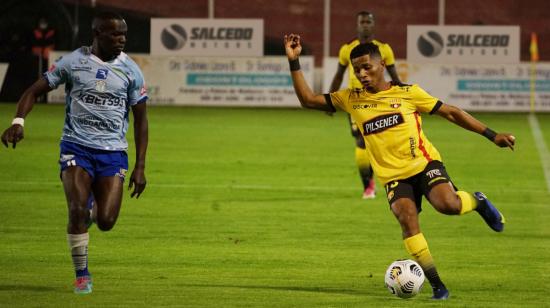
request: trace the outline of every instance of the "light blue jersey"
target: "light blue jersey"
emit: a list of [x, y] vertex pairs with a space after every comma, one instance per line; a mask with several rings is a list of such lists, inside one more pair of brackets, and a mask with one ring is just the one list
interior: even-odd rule
[[128, 144], [125, 137], [128, 127], [130, 106], [146, 102], [147, 96], [143, 75], [136, 63], [123, 52], [113, 60], [106, 63], [91, 53], [91, 47], [82, 47], [61, 58], [44, 74], [51, 88], [56, 88], [65, 82], [66, 102], [66, 117], [61, 140], [79, 144], [92, 148], [113, 151], [127, 150]]

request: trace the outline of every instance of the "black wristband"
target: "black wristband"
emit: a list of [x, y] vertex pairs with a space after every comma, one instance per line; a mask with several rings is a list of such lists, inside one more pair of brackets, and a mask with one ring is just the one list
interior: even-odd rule
[[494, 141], [497, 134], [496, 132], [487, 127], [483, 132], [482, 135], [484, 136], [491, 141]]
[[297, 71], [301, 69], [298, 57], [297, 59], [291, 60], [289, 60], [290, 70], [291, 71]]

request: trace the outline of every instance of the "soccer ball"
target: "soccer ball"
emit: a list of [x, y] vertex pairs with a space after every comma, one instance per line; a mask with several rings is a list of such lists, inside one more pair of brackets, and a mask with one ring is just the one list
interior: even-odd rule
[[397, 260], [390, 265], [387, 270], [385, 276], [385, 285], [391, 293], [401, 298], [411, 298], [421, 291], [425, 278], [424, 272], [423, 271], [419, 264], [411, 260]]

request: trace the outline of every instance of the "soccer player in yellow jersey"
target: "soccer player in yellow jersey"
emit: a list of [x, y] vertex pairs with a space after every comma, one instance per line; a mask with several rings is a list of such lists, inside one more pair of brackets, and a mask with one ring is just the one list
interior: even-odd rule
[[[362, 85], [355, 75], [351, 64], [350, 55], [352, 49], [362, 43], [366, 43], [370, 42], [378, 46], [382, 59], [386, 63], [386, 68], [391, 78], [393, 83], [397, 85], [401, 84], [394, 65], [395, 61], [393, 52], [390, 46], [377, 40], [373, 39], [375, 21], [373, 13], [362, 11], [357, 14], [357, 38], [341, 46], [339, 53], [339, 62], [337, 70], [334, 76], [329, 90], [331, 93], [339, 90], [343, 80], [344, 73], [348, 70], [349, 77], [348, 88], [352, 89], [357, 88], [362, 89]], [[365, 143], [357, 126], [349, 116], [352, 135], [355, 139], [356, 146], [355, 151], [355, 159], [363, 185], [363, 199], [370, 199], [375, 197], [375, 183], [373, 179], [373, 170], [366, 152]]]
[[426, 241], [420, 229], [418, 216], [423, 194], [436, 210], [447, 215], [461, 215], [476, 210], [494, 231], [501, 232], [504, 227], [504, 217], [481, 192], [472, 194], [464, 191], [457, 191], [446, 172], [439, 153], [426, 137], [422, 129], [420, 113], [437, 114], [466, 129], [483, 135], [499, 146], [513, 148], [516, 137], [507, 133], [497, 133], [464, 111], [454, 106], [443, 103], [430, 95], [417, 85], [394, 85], [384, 79], [385, 64], [376, 45], [371, 43], [360, 44], [351, 51], [351, 60], [355, 74], [363, 86], [363, 89], [347, 89], [323, 95], [313, 93], [301, 72], [298, 58], [302, 49], [299, 35], [291, 34], [285, 36], [284, 40], [286, 53], [288, 58], [295, 91], [303, 107], [333, 112], [337, 108], [349, 113], [358, 126], [365, 142], [374, 171], [385, 186], [390, 208], [400, 225], [406, 249], [422, 267], [433, 289], [433, 299], [448, 299], [449, 291], [440, 279]]

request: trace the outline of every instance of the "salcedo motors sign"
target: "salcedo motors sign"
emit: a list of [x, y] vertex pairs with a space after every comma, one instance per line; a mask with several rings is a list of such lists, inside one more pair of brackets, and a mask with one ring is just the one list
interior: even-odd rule
[[180, 55], [203, 56], [263, 56], [263, 37], [264, 35], [262, 19], [185, 19], [163, 18], [151, 18], [150, 55]]
[[487, 64], [496, 63], [500, 64], [507, 63], [518, 63], [520, 60], [520, 47], [519, 26], [426, 26], [407, 26], [407, 61], [414, 63], [452, 63], [461, 64], [474, 63]]

